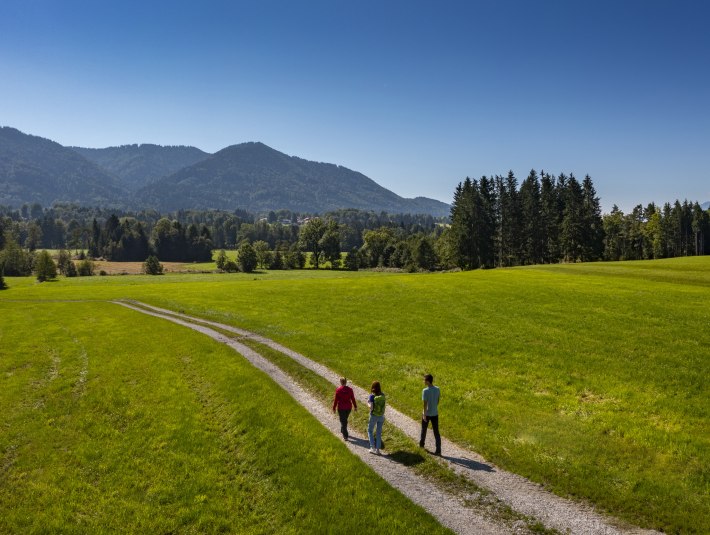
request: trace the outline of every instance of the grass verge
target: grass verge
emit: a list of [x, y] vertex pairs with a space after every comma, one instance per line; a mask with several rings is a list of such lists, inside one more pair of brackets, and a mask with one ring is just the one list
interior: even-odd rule
[[46, 303], [42, 304], [0, 303], [0, 464], [0, 533], [175, 532], [298, 533], [332, 531], [364, 532], [377, 524], [405, 534], [417, 532], [448, 533], [431, 516], [398, 493], [360, 461], [270, 379], [222, 345], [189, 330], [106, 303]]

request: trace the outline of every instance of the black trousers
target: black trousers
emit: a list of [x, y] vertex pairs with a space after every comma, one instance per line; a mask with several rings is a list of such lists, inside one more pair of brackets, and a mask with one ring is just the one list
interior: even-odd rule
[[338, 412], [341, 425], [341, 432], [344, 438], [348, 439], [348, 431], [347, 427], [349, 415], [351, 411], [350, 409], [346, 410], [342, 410], [338, 409]]
[[441, 440], [439, 430], [438, 419], [438, 415], [436, 416], [427, 416], [422, 418], [421, 425], [421, 429], [420, 446], [424, 447], [428, 426], [429, 422], [431, 422], [435, 440], [435, 444], [436, 452], [439, 453], [441, 452]]

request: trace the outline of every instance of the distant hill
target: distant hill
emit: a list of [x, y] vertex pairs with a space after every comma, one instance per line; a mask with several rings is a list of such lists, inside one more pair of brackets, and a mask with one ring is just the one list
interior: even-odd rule
[[43, 138], [25, 134], [13, 128], [0, 128], [0, 204], [18, 206], [25, 203], [39, 203], [47, 207], [56, 202], [72, 202], [92, 206], [159, 209], [163, 211], [179, 209], [244, 209], [256, 212], [283, 209], [310, 213], [350, 208], [398, 213], [420, 213], [442, 216], [449, 215], [450, 206], [439, 201], [422, 197], [407, 200], [386, 189], [361, 173], [333, 164], [314, 162], [281, 153], [261, 143], [245, 143], [228, 147], [212, 155], [190, 146], [129, 145], [96, 149], [78, 147], [68, 148]]
[[149, 206], [164, 210], [173, 210], [184, 208], [246, 209], [252, 211], [262, 211], [274, 209], [287, 209], [303, 212], [322, 212], [343, 208], [354, 208], [397, 213], [426, 213], [439, 216], [449, 215], [450, 206], [442, 202], [426, 198], [405, 199], [386, 189], [361, 173], [333, 164], [315, 162], [284, 154], [257, 141], [230, 146], [199, 162], [159, 180], [137, 192], [137, 199]]
[[99, 149], [93, 148], [69, 147], [106, 170], [120, 179], [123, 185], [133, 192], [147, 185], [164, 176], [172, 174], [180, 169], [194, 164], [208, 157], [209, 154], [191, 146], [163, 146], [151, 144], [133, 144]]
[[90, 205], [110, 205], [122, 202], [126, 196], [125, 190], [112, 175], [74, 151], [50, 140], [25, 134], [11, 127], [1, 127], [0, 132], [0, 204], [13, 205], [36, 202], [46, 206], [60, 201], [73, 202]]
[[706, 210], [710, 209], [710, 201], [703, 203], [701, 206], [702, 209]]

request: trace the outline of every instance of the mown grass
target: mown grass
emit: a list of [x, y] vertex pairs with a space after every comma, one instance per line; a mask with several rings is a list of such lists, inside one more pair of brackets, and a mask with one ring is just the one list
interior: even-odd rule
[[258, 331], [319, 361], [365, 386], [375, 379], [381, 380], [391, 403], [415, 418], [420, 411], [421, 373], [431, 371], [442, 388], [441, 422], [443, 434], [484, 454], [489, 460], [541, 483], [562, 495], [587, 500], [632, 523], [673, 532], [710, 532], [710, 396], [706, 380], [710, 375], [710, 257], [660, 261], [546, 266], [462, 273], [405, 275], [358, 272], [304, 272], [264, 273], [258, 276], [178, 276], [152, 280], [145, 278], [63, 281], [49, 285], [9, 279], [11, 290], [0, 294], [0, 298], [129, 297]]
[[407, 500], [356, 458], [333, 436], [274, 383], [226, 347], [186, 329], [106, 303], [57, 303], [29, 304], [0, 302], [0, 521], [1, 533], [172, 532], [309, 533], [329, 531], [365, 532], [373, 525], [388, 526], [396, 532], [412, 533], [421, 530], [446, 533], [433, 518]]

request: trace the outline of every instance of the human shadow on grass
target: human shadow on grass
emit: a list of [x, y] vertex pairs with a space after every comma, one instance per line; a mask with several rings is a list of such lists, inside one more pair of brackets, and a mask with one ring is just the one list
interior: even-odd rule
[[[389, 452], [385, 450], [385, 444], [382, 440], [381, 450], [383, 454], [387, 456], [387, 459], [396, 462], [405, 466], [413, 466], [424, 462], [425, 457], [418, 453], [414, 453], [402, 450], [398, 450], [393, 452]], [[370, 445], [368, 440], [354, 437], [350, 437], [348, 441], [352, 444], [364, 448], [369, 449]]]
[[492, 466], [470, 459], [458, 457], [450, 456], [442, 456], [442, 459], [446, 460], [454, 464], [467, 468], [471, 470], [489, 472], [494, 472], [495, 470]]
[[419, 464], [425, 461], [425, 458], [421, 454], [403, 450], [399, 450], [388, 454], [388, 458], [393, 461], [406, 466], [414, 466]]

